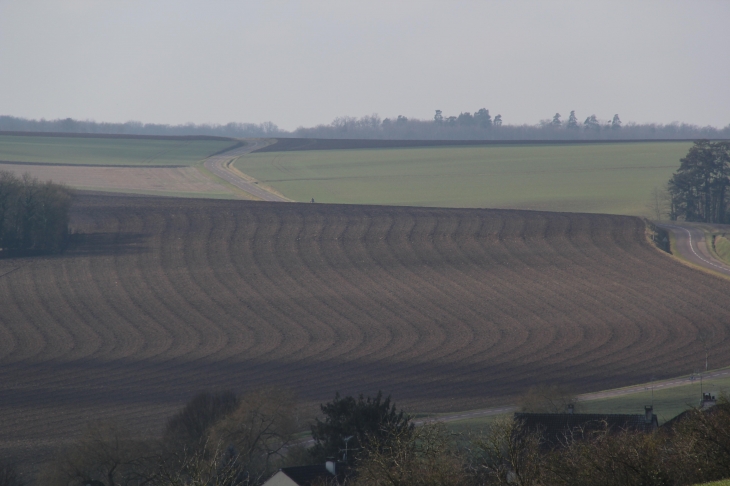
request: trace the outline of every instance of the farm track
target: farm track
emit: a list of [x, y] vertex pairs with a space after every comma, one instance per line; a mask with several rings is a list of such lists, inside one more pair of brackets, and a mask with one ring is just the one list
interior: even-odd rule
[[[412, 410], [452, 412], [502, 404], [534, 383], [561, 383], [584, 393], [681, 375], [693, 370], [704, 356], [696, 335], [700, 329], [712, 329], [718, 356], [728, 340], [730, 282], [694, 270], [662, 256], [645, 241], [643, 221], [632, 217], [526, 211], [355, 206], [103, 196], [79, 196], [73, 208], [73, 226], [80, 230], [67, 254], [56, 257], [0, 260], [0, 454], [39, 457], [80, 432], [89, 420], [114, 419], [154, 434], [167, 416], [199, 390], [228, 387], [241, 391], [269, 384], [293, 388], [306, 402], [324, 401], [340, 393], [392, 393], [398, 404]], [[729, 357], [715, 366], [730, 365]]]

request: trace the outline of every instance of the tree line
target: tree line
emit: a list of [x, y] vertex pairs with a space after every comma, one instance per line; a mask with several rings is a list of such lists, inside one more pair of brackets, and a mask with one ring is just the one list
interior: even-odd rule
[[335, 118], [331, 123], [308, 127], [302, 127], [289, 131], [280, 128], [274, 123], [183, 124], [179, 125], [149, 124], [133, 121], [122, 123], [108, 123], [89, 120], [75, 120], [70, 118], [54, 120], [33, 120], [9, 116], [0, 116], [0, 131], [80, 133], [174, 136], [197, 135], [219, 136], [239, 138], [254, 137], [273, 137], [385, 139], [502, 140], [535, 140], [658, 139], [717, 139], [730, 138], [730, 124], [724, 128], [706, 127], [683, 123], [657, 124], [623, 123], [617, 113], [607, 119], [602, 119], [593, 114], [583, 119], [573, 110], [566, 119], [559, 113], [533, 124], [510, 124], [499, 114], [492, 116], [487, 108], [481, 108], [473, 112], [462, 112], [457, 115], [446, 115], [438, 109], [432, 119], [423, 120], [404, 116], [382, 118], [376, 114], [360, 117], [343, 116]]
[[668, 191], [670, 198], [669, 218], [673, 220], [682, 219], [688, 221], [714, 223], [730, 223], [730, 219], [728, 187], [730, 186], [730, 142], [724, 141], [713, 142], [708, 140], [695, 141], [685, 157], [680, 160], [680, 166], [668, 183]]
[[[545, 439], [540, 430], [528, 430], [518, 418], [500, 418], [485, 428], [464, 434], [453, 433], [441, 422], [415, 423], [414, 419], [381, 394], [371, 398], [336, 395], [334, 400], [320, 406], [320, 415], [310, 424], [314, 445], [308, 449], [301, 433], [307, 425], [299, 418], [304, 412], [290, 392], [269, 388], [238, 396], [232, 392], [200, 393], [168, 421], [162, 438], [139, 437], [118, 425], [106, 423], [91, 424], [82, 437], [60, 451], [39, 477], [39, 483], [49, 486], [91, 485], [95, 486], [260, 485], [281, 467], [320, 464], [335, 458], [339, 470], [345, 470], [338, 483], [356, 486], [476, 486], [480, 485], [561, 486], [595, 485], [678, 486], [730, 477], [730, 402], [725, 398], [708, 410], [692, 409], [657, 430], [650, 433], [611, 429], [604, 424], [589, 431], [567, 431], [557, 443]], [[0, 466], [0, 486], [22, 486], [23, 480], [11, 466]], [[530, 410], [528, 405], [547, 395], [536, 391], [523, 403], [522, 410]], [[557, 399], [539, 406], [562, 406], [563, 394], [547, 393]]]
[[18, 250], [26, 251], [56, 252], [63, 249], [68, 237], [69, 210], [71, 203], [71, 191], [64, 186], [50, 182], [41, 182], [26, 173], [21, 178], [8, 171], [0, 171], [0, 251]]

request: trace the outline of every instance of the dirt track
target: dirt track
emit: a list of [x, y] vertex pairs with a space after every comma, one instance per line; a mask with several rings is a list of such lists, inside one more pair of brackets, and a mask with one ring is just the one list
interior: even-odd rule
[[230, 164], [242, 155], [252, 152], [264, 147], [268, 144], [265, 140], [255, 139], [248, 144], [207, 158], [204, 162], [205, 168], [217, 176], [258, 199], [264, 201], [286, 202], [291, 200], [258, 186], [258, 182], [250, 181], [230, 169]]
[[[112, 418], [155, 433], [171, 412], [200, 389], [230, 387], [240, 391], [269, 384], [293, 388], [306, 401], [324, 401], [340, 393], [392, 393], [399, 405], [417, 411], [459, 411], [504, 403], [534, 383], [561, 383], [586, 393], [680, 375], [697, 367], [703, 346], [695, 339], [700, 328], [713, 330], [717, 355], [727, 347], [730, 282], [694, 270], [661, 255], [645, 241], [643, 222], [631, 217], [501, 210], [470, 210], [88, 196], [76, 200], [72, 223], [80, 233], [67, 253], [59, 257], [0, 260], [0, 453], [35, 457], [79, 433], [88, 420]], [[730, 365], [730, 356], [716, 365]]]

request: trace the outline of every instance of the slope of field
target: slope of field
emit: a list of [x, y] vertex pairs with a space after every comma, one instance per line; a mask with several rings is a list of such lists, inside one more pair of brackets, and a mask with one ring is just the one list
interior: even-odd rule
[[240, 391], [264, 385], [290, 386], [306, 401], [324, 401], [340, 393], [392, 393], [399, 405], [422, 411], [454, 411], [504, 403], [535, 383], [562, 383], [581, 393], [685, 374], [703, 363], [704, 353], [697, 331], [711, 330], [713, 366], [730, 365], [727, 353], [730, 283], [678, 264], [646, 243], [642, 221], [633, 217], [501, 210], [449, 209], [86, 196], [77, 199], [72, 220], [77, 234], [69, 251], [60, 257], [0, 260], [0, 454], [41, 458], [47, 450], [77, 435], [88, 420], [112, 418], [155, 433], [171, 412], [200, 389], [231, 387]]
[[308, 201], [313, 197], [317, 202], [452, 207], [492, 207], [639, 215], [650, 214], [647, 208], [652, 188], [664, 186], [691, 145], [687, 142], [620, 143], [499, 145], [480, 146], [342, 150], [310, 150], [275, 152], [259, 152], [240, 158], [236, 164], [238, 169], [297, 201]]
[[73, 166], [6, 164], [0, 163], [0, 171], [10, 171], [20, 176], [26, 173], [43, 181], [48, 180], [67, 185], [72, 188], [89, 191], [119, 192], [133, 194], [146, 194], [183, 197], [233, 198], [232, 192], [222, 185], [205, 176], [196, 167], [145, 167]]
[[237, 144], [236, 140], [202, 140], [189, 137], [171, 138], [146, 138], [138, 137], [122, 138], [58, 136], [34, 136], [0, 135], [0, 161], [43, 164], [56, 164], [122, 166], [180, 166], [191, 165], [211, 155]]
[[730, 264], [730, 239], [728, 239], [728, 235], [718, 235], [715, 239], [715, 248], [716, 252], [720, 259], [729, 264]]

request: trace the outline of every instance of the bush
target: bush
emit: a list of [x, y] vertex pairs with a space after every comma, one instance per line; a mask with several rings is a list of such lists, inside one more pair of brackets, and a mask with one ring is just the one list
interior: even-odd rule
[[7, 250], [54, 252], [62, 250], [67, 240], [71, 194], [70, 190], [64, 186], [48, 182], [41, 182], [27, 174], [19, 177], [10, 172], [0, 170], [0, 249]]

